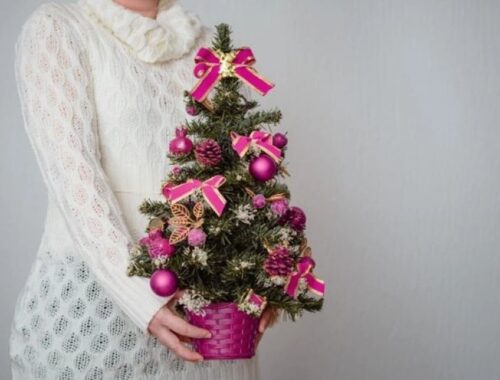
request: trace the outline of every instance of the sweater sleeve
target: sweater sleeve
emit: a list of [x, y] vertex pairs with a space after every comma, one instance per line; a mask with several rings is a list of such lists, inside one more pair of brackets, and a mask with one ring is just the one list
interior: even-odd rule
[[119, 205], [100, 162], [99, 142], [90, 68], [82, 39], [70, 22], [51, 10], [50, 6], [43, 6], [35, 12], [24, 26], [16, 46], [16, 73], [25, 127], [35, 153], [50, 195], [55, 200], [66, 222], [75, 249], [88, 264], [97, 279], [119, 306], [140, 329], [146, 331], [150, 320], [167, 300], [154, 295], [149, 287], [147, 279], [127, 276], [127, 269], [132, 239], [123, 219]]

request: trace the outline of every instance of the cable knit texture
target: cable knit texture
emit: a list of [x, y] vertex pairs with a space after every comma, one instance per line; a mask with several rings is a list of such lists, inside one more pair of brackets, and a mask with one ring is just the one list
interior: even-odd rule
[[158, 18], [151, 19], [128, 10], [110, 0], [82, 0], [76, 4], [57, 5], [52, 3], [41, 6], [26, 23], [17, 44], [16, 71], [25, 125], [48, 189], [49, 203], [44, 232], [36, 261], [17, 304], [11, 338], [11, 354], [14, 379], [257, 379], [256, 360], [223, 361], [189, 364], [177, 359], [145, 331], [149, 322], [166, 300], [152, 294], [147, 279], [126, 276], [130, 245], [142, 235], [146, 221], [136, 208], [144, 198], [160, 198], [159, 186], [169, 169], [166, 157], [167, 144], [175, 129], [186, 117], [181, 91], [193, 86], [192, 61], [197, 47], [208, 44], [211, 31], [201, 25], [199, 19], [174, 2], [160, 0]]
[[160, 62], [180, 57], [193, 47], [196, 39], [202, 27], [199, 18], [187, 11], [171, 0], [159, 0], [157, 19], [151, 19], [129, 10], [111, 0], [86, 0], [81, 3], [102, 21], [104, 25], [112, 31], [116, 37], [131, 47], [140, 59], [146, 62]]

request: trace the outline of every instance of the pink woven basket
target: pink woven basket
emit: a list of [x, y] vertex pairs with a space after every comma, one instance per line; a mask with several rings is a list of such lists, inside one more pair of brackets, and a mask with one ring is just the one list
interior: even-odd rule
[[232, 303], [215, 303], [204, 307], [205, 315], [196, 315], [186, 310], [187, 321], [196, 326], [207, 329], [211, 332], [212, 337], [207, 339], [193, 339], [193, 348], [207, 360], [238, 359], [245, 359], [253, 357], [255, 353], [256, 338], [258, 331], [259, 319], [239, 310], [236, 304]]

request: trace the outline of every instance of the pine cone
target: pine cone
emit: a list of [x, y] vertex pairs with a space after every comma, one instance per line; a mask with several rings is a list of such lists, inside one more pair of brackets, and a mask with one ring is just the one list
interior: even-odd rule
[[271, 276], [288, 276], [292, 272], [294, 263], [293, 259], [290, 255], [288, 250], [284, 247], [279, 247], [271, 252], [267, 258], [264, 263], [264, 268], [267, 274]]
[[205, 139], [198, 143], [195, 148], [195, 155], [196, 159], [201, 165], [208, 166], [216, 166], [221, 162], [222, 158], [222, 153], [220, 145], [216, 141], [212, 139]]

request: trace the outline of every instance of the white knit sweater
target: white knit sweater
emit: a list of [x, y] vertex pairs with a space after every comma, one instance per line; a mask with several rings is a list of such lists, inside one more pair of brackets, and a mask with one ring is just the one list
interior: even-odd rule
[[[171, 0], [160, 0], [158, 18], [151, 19], [129, 10], [109, 0], [81, 0], [76, 4], [47, 4], [40, 7], [25, 24], [17, 46], [17, 77], [26, 127], [49, 191], [48, 215], [39, 255], [43, 256], [39, 277], [58, 262], [75, 263], [81, 260], [115, 306], [145, 334], [149, 322], [166, 300], [153, 294], [146, 279], [127, 276], [126, 270], [129, 258], [129, 246], [143, 234], [147, 222], [136, 209], [144, 198], [160, 197], [160, 186], [169, 169], [166, 154], [168, 142], [174, 130], [186, 117], [182, 93], [193, 86], [195, 79], [192, 74], [193, 57], [198, 47], [209, 45], [211, 30], [202, 26], [198, 18]], [[18, 308], [32, 309], [32, 299], [42, 302], [37, 281], [46, 281], [33, 275]], [[32, 324], [20, 310], [15, 323], [19, 334], [25, 334], [24, 327]], [[240, 364], [239, 378], [253, 378], [251, 364]], [[222, 372], [215, 376], [195, 378], [232, 378]], [[14, 334], [13, 345], [21, 345], [22, 338]], [[233, 375], [237, 364], [226, 364]], [[79, 338], [77, 325], [73, 323], [75, 335]], [[44, 296], [58, 297], [48, 290]], [[19, 346], [19, 358], [26, 355]], [[86, 312], [92, 309], [82, 301]], [[66, 259], [69, 252], [76, 258]], [[30, 327], [27, 332], [33, 334], [34, 328]], [[47, 317], [41, 311], [39, 318]]]

